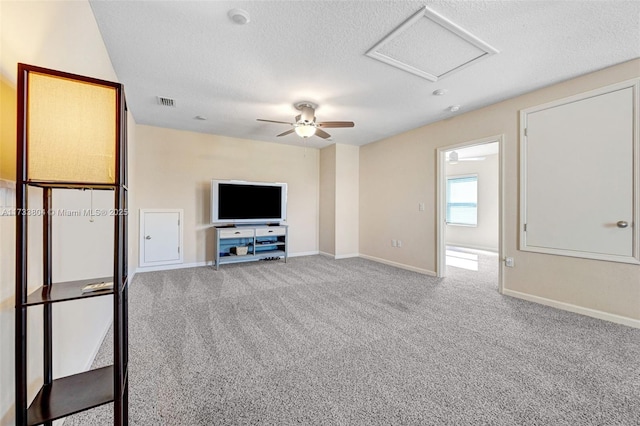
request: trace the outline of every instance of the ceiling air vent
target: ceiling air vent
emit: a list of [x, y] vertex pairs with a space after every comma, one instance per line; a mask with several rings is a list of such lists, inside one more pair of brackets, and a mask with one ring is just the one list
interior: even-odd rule
[[425, 6], [417, 12], [368, 51], [366, 55], [375, 59], [434, 82], [460, 69], [475, 63], [499, 52], [499, 51], [469, 32]]
[[175, 100], [170, 98], [165, 97], [157, 96], [157, 101], [159, 105], [167, 107], [175, 107]]

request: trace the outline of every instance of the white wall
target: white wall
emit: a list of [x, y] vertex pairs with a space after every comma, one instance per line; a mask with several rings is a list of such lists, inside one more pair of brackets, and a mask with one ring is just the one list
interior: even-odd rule
[[[518, 251], [519, 228], [518, 179], [519, 150], [518, 145], [518, 111], [527, 108], [640, 76], [640, 59], [631, 61], [561, 83], [521, 96], [404, 133], [360, 148], [360, 253], [418, 270], [435, 271], [436, 257], [436, 212], [435, 208], [436, 166], [436, 149], [497, 135], [504, 135], [504, 230], [504, 255], [515, 257], [515, 268], [504, 268], [504, 287], [510, 294], [532, 298], [541, 302], [551, 301], [566, 308], [576, 307], [587, 313], [599, 312], [640, 325], [640, 267], [633, 265]], [[401, 249], [388, 247], [390, 238], [402, 238], [405, 243]], [[427, 203], [427, 211], [419, 212], [415, 205], [423, 201]]]
[[[17, 63], [20, 62], [113, 81], [117, 79], [88, 2], [84, 1], [63, 2], [51, 1], [1, 1], [0, 6], [1, 42], [0, 75], [2, 86], [0, 161], [0, 179], [15, 180], [15, 126], [16, 112], [15, 99]], [[54, 305], [54, 377], [80, 372], [88, 368], [111, 322], [112, 315], [110, 296], [79, 302], [66, 302]], [[54, 220], [54, 280], [60, 280], [111, 275], [109, 244], [112, 240], [111, 224], [98, 220], [93, 223], [71, 217], [67, 220]], [[13, 425], [14, 409], [14, 266], [15, 217], [0, 216], [0, 425]], [[41, 308], [29, 308], [28, 371], [29, 397], [33, 397], [41, 381]], [[87, 208], [89, 192], [76, 191], [54, 191], [54, 205], [70, 209]], [[29, 245], [36, 261], [31, 262], [29, 269], [30, 288], [41, 285], [41, 269], [39, 261], [38, 221], [34, 221]], [[114, 196], [111, 192], [95, 196], [96, 206]], [[35, 207], [40, 202], [39, 191], [31, 190], [30, 200]], [[129, 126], [136, 125], [129, 115]], [[130, 145], [136, 143], [131, 132]], [[96, 244], [103, 240], [107, 244]]]
[[134, 191], [137, 205], [132, 220], [138, 221], [139, 209], [184, 208], [184, 266], [204, 265], [213, 261], [215, 242], [210, 217], [210, 179], [228, 179], [270, 182], [287, 182], [288, 188], [287, 223], [289, 227], [289, 255], [318, 253], [319, 150], [306, 147], [268, 143], [141, 125], [136, 127], [136, 167]]
[[499, 247], [498, 240], [499, 204], [499, 173], [498, 154], [484, 156], [484, 161], [461, 161], [456, 164], [446, 164], [445, 171], [447, 177], [475, 174], [478, 176], [478, 221], [477, 226], [446, 225], [445, 240], [447, 245], [459, 246], [497, 252]]

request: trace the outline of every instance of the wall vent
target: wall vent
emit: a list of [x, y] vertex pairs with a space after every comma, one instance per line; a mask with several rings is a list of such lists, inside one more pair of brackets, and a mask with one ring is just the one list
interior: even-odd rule
[[166, 97], [157, 96], [157, 101], [159, 105], [167, 107], [175, 107], [175, 100], [170, 98]]

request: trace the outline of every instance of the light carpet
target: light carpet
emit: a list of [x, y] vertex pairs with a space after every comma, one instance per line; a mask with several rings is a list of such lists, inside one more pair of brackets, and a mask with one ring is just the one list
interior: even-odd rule
[[[134, 425], [292, 425], [637, 425], [640, 418], [640, 330], [619, 325], [500, 295], [495, 288], [495, 277], [450, 270], [447, 279], [438, 279], [358, 258], [335, 260], [318, 255], [278, 261], [223, 265], [218, 272], [209, 267], [137, 274], [130, 288], [130, 423]], [[68, 417], [64, 425], [112, 425], [112, 404]], [[111, 363], [112, 351], [110, 334], [98, 354], [94, 367]]]

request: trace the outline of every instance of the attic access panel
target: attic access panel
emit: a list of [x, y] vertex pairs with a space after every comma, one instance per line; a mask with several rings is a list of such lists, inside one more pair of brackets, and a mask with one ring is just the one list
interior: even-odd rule
[[375, 59], [434, 82], [460, 69], [499, 52], [499, 51], [462, 28], [425, 6], [384, 38], [368, 51], [366, 55]]

